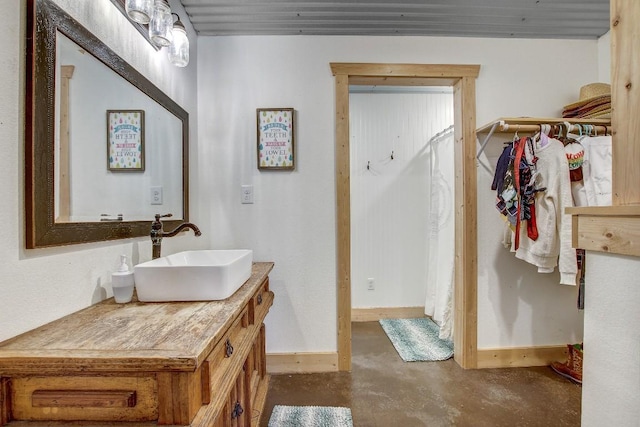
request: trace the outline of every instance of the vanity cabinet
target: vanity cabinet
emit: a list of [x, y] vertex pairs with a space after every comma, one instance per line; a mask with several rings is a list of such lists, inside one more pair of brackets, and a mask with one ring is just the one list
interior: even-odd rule
[[274, 294], [270, 291], [268, 275], [274, 263], [254, 263], [251, 278], [233, 295], [224, 301], [190, 302], [116, 304], [112, 298], [9, 340], [0, 344], [0, 426], [65, 425], [99, 426], [122, 425], [142, 427], [162, 425], [257, 427], [265, 402], [269, 378], [266, 369], [264, 320], [273, 302]]

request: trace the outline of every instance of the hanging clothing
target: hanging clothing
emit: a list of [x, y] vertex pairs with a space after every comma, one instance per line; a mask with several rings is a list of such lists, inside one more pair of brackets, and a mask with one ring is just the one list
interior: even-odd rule
[[425, 304], [425, 314], [431, 317], [440, 327], [439, 338], [449, 340], [453, 339], [453, 303], [455, 244], [454, 197], [455, 169], [453, 132], [449, 132], [431, 142], [431, 174], [430, 178], [431, 186], [431, 201], [429, 211], [429, 227], [427, 273], [427, 284]]
[[522, 222], [526, 222], [527, 235], [531, 240], [536, 240], [538, 236], [535, 209], [535, 193], [545, 189], [536, 187], [536, 160], [532, 138], [524, 137], [507, 144], [498, 161], [492, 187], [496, 192], [497, 201], [495, 206], [507, 219], [515, 233], [514, 248], [519, 249], [519, 230]]
[[588, 136], [580, 137], [579, 140], [583, 146], [585, 151], [584, 155], [583, 170], [583, 182], [573, 191], [575, 206], [612, 206], [612, 138], [609, 134], [608, 136]]
[[527, 237], [527, 231], [524, 227], [519, 230], [520, 235], [518, 248], [513, 247], [516, 257], [537, 266], [540, 273], [551, 273], [557, 265], [560, 272], [560, 284], [575, 285], [577, 272], [576, 251], [572, 246], [571, 215], [565, 213], [566, 208], [573, 206], [568, 164], [563, 144], [559, 141], [542, 134], [535, 150], [536, 162], [536, 187], [546, 189], [535, 194], [535, 205], [536, 219], [539, 235], [536, 241]]
[[519, 246], [520, 227], [522, 221], [526, 221], [527, 235], [531, 240], [536, 240], [538, 236], [536, 221], [535, 206], [535, 193], [544, 189], [536, 188], [536, 180], [537, 174], [536, 167], [537, 157], [535, 156], [532, 138], [524, 137], [514, 144], [514, 182], [518, 197], [517, 214], [515, 230], [516, 234], [514, 244], [516, 250]]
[[510, 165], [510, 160], [511, 152], [513, 148], [513, 142], [507, 142], [496, 164], [494, 178], [492, 184], [491, 189], [497, 191], [498, 198], [504, 190], [504, 183], [507, 172]]

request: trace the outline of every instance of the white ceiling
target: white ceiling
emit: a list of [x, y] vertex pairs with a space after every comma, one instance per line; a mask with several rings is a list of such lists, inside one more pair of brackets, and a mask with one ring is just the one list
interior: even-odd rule
[[262, 0], [180, 0], [198, 34], [219, 36], [230, 35], [406, 35], [526, 38], [596, 39], [609, 30], [609, 0]]

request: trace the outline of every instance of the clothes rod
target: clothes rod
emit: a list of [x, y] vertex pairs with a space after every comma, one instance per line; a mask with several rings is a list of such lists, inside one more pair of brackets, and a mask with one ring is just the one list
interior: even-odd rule
[[[553, 126], [564, 125], [570, 132], [580, 131], [581, 127], [583, 132], [588, 133], [589, 129], [598, 134], [606, 134], [612, 131], [611, 126], [581, 124], [579, 125], [567, 123], [556, 123], [549, 126]], [[513, 131], [516, 132], [539, 132], [541, 128], [541, 125], [531, 125], [507, 124], [503, 122], [499, 122], [499, 128], [501, 132]]]
[[[593, 133], [601, 135], [610, 134], [613, 132], [611, 125], [601, 124], [590, 124], [584, 119], [579, 119], [581, 123], [571, 123], [571, 119], [560, 121], [556, 119], [552, 119], [546, 123], [544, 118], [540, 120], [539, 124], [531, 124], [531, 119], [524, 118], [529, 123], [517, 124], [519, 123], [510, 124], [506, 123], [505, 119], [501, 119], [493, 122], [490, 127], [488, 126], [483, 127], [482, 130], [489, 130], [488, 133], [480, 144], [480, 148], [475, 157], [479, 158], [488, 144], [490, 139], [495, 132], [505, 133], [510, 131], [517, 132], [535, 133], [540, 131], [543, 126], [547, 125], [551, 127], [561, 125], [570, 132], [579, 133], [581, 128], [583, 133]], [[508, 119], [513, 121], [518, 119]]]

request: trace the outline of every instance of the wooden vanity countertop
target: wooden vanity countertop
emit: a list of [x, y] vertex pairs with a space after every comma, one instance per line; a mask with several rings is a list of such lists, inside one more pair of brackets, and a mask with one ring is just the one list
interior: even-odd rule
[[195, 371], [200, 365], [270, 273], [274, 264], [270, 262], [253, 263], [251, 278], [230, 297], [224, 301], [143, 303], [135, 301], [125, 304], [118, 304], [111, 298], [25, 333], [0, 343], [0, 376], [58, 373], [62, 372], [79, 373], [162, 371]]

